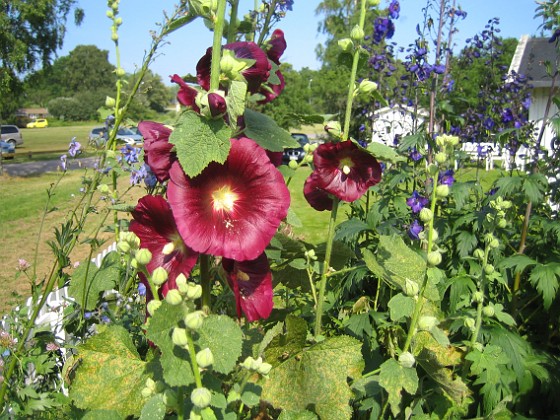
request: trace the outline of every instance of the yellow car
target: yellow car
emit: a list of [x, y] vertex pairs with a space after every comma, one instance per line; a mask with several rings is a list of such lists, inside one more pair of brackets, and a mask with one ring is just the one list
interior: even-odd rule
[[37, 119], [35, 120], [30, 122], [25, 126], [28, 128], [44, 128], [48, 127], [48, 123], [47, 119]]

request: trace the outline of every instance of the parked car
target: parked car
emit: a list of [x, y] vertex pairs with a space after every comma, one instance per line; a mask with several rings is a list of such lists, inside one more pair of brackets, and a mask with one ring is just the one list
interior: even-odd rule
[[15, 155], [15, 146], [11, 143], [6, 142], [4, 141], [0, 141], [0, 147], [1, 155], [3, 159], [13, 159]]
[[304, 146], [310, 143], [309, 139], [307, 135], [302, 133], [291, 133], [291, 136], [296, 140], [297, 140], [300, 145], [300, 147], [295, 148], [285, 149], [283, 153], [283, 163], [289, 163], [289, 161], [294, 160], [300, 162], [305, 156]]
[[37, 119], [30, 122], [25, 126], [28, 128], [47, 128], [48, 126], [48, 120], [43, 118], [39, 119]]
[[[125, 127], [118, 128], [116, 139], [119, 141], [132, 145], [139, 145], [143, 143], [143, 139], [142, 135], [136, 133], [130, 129]], [[106, 141], [108, 137], [107, 128], [103, 126], [93, 128], [88, 136], [89, 142], [99, 145], [101, 140]]]
[[1, 132], [0, 136], [0, 140], [7, 142], [11, 144], [15, 147], [22, 145], [24, 141], [21, 133], [18, 127], [14, 125], [2, 125], [0, 129]]

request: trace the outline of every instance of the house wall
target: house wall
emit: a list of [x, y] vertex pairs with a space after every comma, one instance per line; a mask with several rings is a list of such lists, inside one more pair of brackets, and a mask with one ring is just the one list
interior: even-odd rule
[[[396, 135], [402, 137], [412, 133], [414, 131], [415, 123], [414, 114], [409, 109], [396, 108], [384, 108], [378, 111], [374, 115], [373, 129], [372, 138], [372, 142], [382, 143], [390, 146], [394, 146], [394, 140]], [[419, 125], [423, 122], [423, 117], [419, 115], [416, 120], [416, 124]]]
[[[535, 121], [537, 129], [535, 134], [537, 137], [542, 125], [549, 93], [549, 88], [533, 88], [532, 101], [529, 111], [529, 115], [528, 117], [530, 121]], [[541, 144], [547, 150], [551, 150], [551, 143], [555, 136], [556, 136], [549, 122], [545, 128]], [[555, 104], [552, 104], [548, 117], [552, 117], [558, 113], [558, 109]]]

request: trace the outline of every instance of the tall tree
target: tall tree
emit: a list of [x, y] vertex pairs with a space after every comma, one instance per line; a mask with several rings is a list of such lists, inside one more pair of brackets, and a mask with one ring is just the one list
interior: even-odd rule
[[[17, 99], [22, 87], [21, 75], [34, 68], [40, 63], [47, 66], [57, 49], [61, 47], [65, 31], [66, 18], [78, 0], [0, 0], [0, 118], [4, 118], [12, 113], [18, 105]], [[81, 23], [84, 10], [77, 8], [74, 15], [77, 24]]]

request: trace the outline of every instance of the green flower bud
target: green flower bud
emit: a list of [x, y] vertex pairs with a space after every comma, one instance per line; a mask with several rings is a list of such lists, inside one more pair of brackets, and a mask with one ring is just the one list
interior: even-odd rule
[[153, 391], [150, 389], [146, 387], [141, 390], [141, 394], [143, 398], [147, 399], [153, 395]]
[[498, 228], [499, 228], [503, 229], [507, 227], [507, 220], [505, 219], [500, 219], [497, 224]]
[[262, 362], [262, 358], [259, 357], [256, 361], [253, 357], [249, 356], [241, 363], [242, 367], [249, 370], [256, 370], [261, 366]]
[[150, 262], [152, 258], [152, 254], [149, 250], [145, 248], [140, 248], [142, 249], [137, 250], [135, 254], [135, 260], [136, 258], [138, 264], [142, 265], [146, 265]]
[[470, 317], [466, 317], [464, 320], [464, 324], [469, 330], [473, 331], [475, 330], [476, 320]]
[[158, 300], [152, 300], [147, 304], [147, 308], [148, 312], [151, 316], [153, 316], [155, 312], [162, 304], [162, 302]]
[[369, 311], [370, 307], [369, 302], [369, 298], [365, 296], [362, 296], [355, 302], [352, 308], [352, 313], [356, 314], [359, 313], [363, 313]]
[[342, 51], [347, 52], [352, 52], [354, 48], [354, 44], [351, 38], [345, 38], [338, 41], [338, 45], [341, 49]]
[[[115, 74], [119, 77], [123, 77], [126, 73], [124, 69], [120, 67], [115, 70]], [[117, 38], [118, 40], [118, 35]]]
[[483, 314], [487, 317], [493, 317], [495, 314], [495, 310], [493, 306], [485, 306], [482, 311], [483, 311]]
[[437, 241], [438, 237], [439, 239], [439, 234], [437, 230], [436, 229], [432, 229], [432, 239], [433, 241]]
[[178, 345], [176, 346], [184, 347], [188, 345], [188, 339], [187, 332], [184, 328], [176, 327], [173, 329], [172, 336], [172, 340], [173, 344]]
[[110, 9], [106, 11], [106, 16], [111, 19], [115, 16], [114, 15], [113, 10]]
[[257, 372], [261, 375], [265, 376], [268, 375], [268, 374], [272, 368], [272, 365], [265, 362], [264, 362], [257, 368]]
[[351, 32], [350, 36], [353, 41], [360, 42], [362, 41], [365, 35], [363, 30], [359, 25], [355, 25]]
[[109, 186], [106, 184], [100, 184], [99, 186], [98, 184], [97, 190], [103, 194], [106, 194], [110, 192]]
[[446, 162], [448, 158], [447, 154], [444, 152], [440, 152], [435, 155], [435, 161], [440, 164], [442, 164]]
[[293, 169], [297, 169], [298, 165], [299, 167], [297, 160], [293, 159], [295, 160], [290, 160], [288, 164], [289, 168]]
[[502, 204], [502, 208], [506, 210], [512, 207], [512, 202], [508, 200], [503, 200]]
[[191, 396], [191, 402], [196, 406], [194, 407], [203, 408], [209, 406], [211, 399], [211, 393], [207, 388], [201, 387], [202, 388], [197, 388], [192, 391]]
[[312, 260], [317, 260], [317, 257], [314, 249], [310, 249], [306, 251], [305, 252], [305, 256]]
[[440, 252], [438, 251], [432, 251], [428, 253], [427, 257], [427, 261], [430, 266], [435, 266], [439, 265], [442, 261], [442, 256]]
[[412, 297], [417, 296], [419, 292], [419, 288], [418, 283], [408, 278], [406, 278], [404, 283], [403, 292], [408, 296]]
[[436, 317], [432, 316], [421, 316], [418, 323], [418, 328], [423, 331], [429, 331], [433, 328], [439, 324], [439, 323]]
[[188, 286], [187, 295], [188, 299], [194, 300], [199, 299], [202, 295], [202, 289], [201, 285], [190, 283]]
[[117, 32], [113, 32], [111, 36], [111, 40], [113, 41], [117, 41], [119, 38], [119, 36]]
[[221, 59], [220, 62], [220, 68], [222, 72], [229, 75], [233, 73], [235, 68], [236, 68], [237, 64], [234, 57], [232, 55], [228, 54], [224, 54]]
[[422, 208], [419, 214], [419, 217], [422, 222], [428, 222], [432, 220], [433, 218], [433, 213], [430, 208], [425, 207], [423, 208]]
[[495, 270], [494, 266], [491, 264], [487, 264], [484, 268], [485, 273], [489, 275], [490, 274], [492, 274]]
[[115, 106], [116, 102], [117, 101], [113, 98], [108, 96], [106, 96], [105, 102], [105, 106], [109, 108], [113, 108]]
[[179, 291], [180, 290], [172, 289], [167, 292], [165, 299], [169, 304], [175, 306], [180, 304], [183, 300], [183, 299]]
[[120, 26], [122, 23], [122, 18], [120, 17], [116, 18], [114, 21], [115, 25]]
[[197, 353], [196, 355], [196, 359], [198, 366], [202, 368], [206, 368], [214, 364], [214, 357], [210, 349], [209, 348], [205, 348]]
[[162, 267], [157, 267], [152, 273], [152, 277], [151, 279], [154, 284], [158, 286], [160, 286], [166, 282], [168, 278], [168, 274], [166, 270]]
[[119, 241], [117, 244], [117, 248], [126, 254], [126, 253], [130, 252], [131, 248], [131, 247], [129, 243], [124, 241]]
[[444, 198], [448, 196], [450, 191], [449, 190], [449, 186], [445, 184], [441, 185], [438, 185], [436, 189], [436, 195], [441, 198]]
[[359, 85], [358, 90], [360, 93], [368, 94], [373, 92], [377, 90], [378, 86], [378, 84], [369, 80], [365, 79], [361, 81]]
[[405, 352], [398, 356], [398, 361], [400, 365], [401, 366], [405, 368], [411, 368], [414, 366], [415, 362], [415, 357], [409, 352]]
[[484, 239], [485, 243], [489, 244], [491, 242], [495, 239], [495, 237], [492, 233], [488, 233], [484, 235]]
[[335, 137], [340, 137], [342, 130], [340, 122], [336, 121], [329, 121], [324, 127], [325, 131], [329, 134]]
[[473, 293], [473, 302], [478, 303], [482, 303], [484, 300], [484, 295], [481, 291], [477, 291]]
[[500, 245], [499, 239], [495, 238], [493, 240], [489, 242], [488, 246], [491, 248], [498, 248]]
[[119, 5], [119, 1], [117, 0], [115, 1], [111, 4], [111, 7], [114, 11], [118, 10]]
[[368, 5], [372, 7], [376, 7], [377, 6], [380, 4], [380, 0], [368, 0]]
[[474, 250], [473, 255], [476, 258], [481, 261], [484, 259], [484, 254], [485, 256], [484, 250], [478, 248]]
[[140, 265], [139, 264], [137, 260], [135, 259], [137, 258], [132, 258], [130, 262], [130, 266], [135, 269], [138, 269]]
[[304, 162], [309, 163], [313, 162], [313, 155], [306, 155], [304, 158]]
[[177, 287], [178, 289], [181, 294], [186, 295], [188, 291], [188, 287], [187, 280], [186, 276], [182, 273], [181, 273], [176, 277], [176, 281]]
[[188, 313], [184, 319], [185, 324], [189, 329], [193, 330], [197, 330], [202, 326], [204, 319], [204, 313], [201, 311], [196, 311], [194, 312]]

